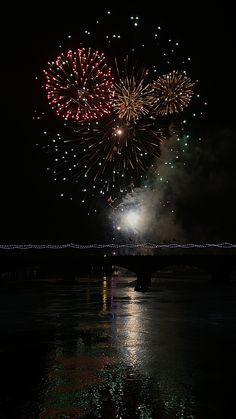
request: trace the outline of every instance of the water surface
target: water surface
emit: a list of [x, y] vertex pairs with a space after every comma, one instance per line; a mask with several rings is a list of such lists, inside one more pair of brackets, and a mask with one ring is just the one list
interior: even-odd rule
[[232, 419], [236, 417], [235, 405], [236, 349], [236, 283], [223, 286], [215, 286], [205, 281], [197, 280], [178, 281], [163, 279], [155, 281], [150, 291], [143, 293], [135, 292], [130, 283], [135, 279], [122, 277], [103, 278], [93, 277], [67, 284], [60, 280], [25, 282], [11, 282], [0, 285], [0, 361], [1, 377], [0, 418], [118, 418], [165, 418], [202, 419], [211, 418]]

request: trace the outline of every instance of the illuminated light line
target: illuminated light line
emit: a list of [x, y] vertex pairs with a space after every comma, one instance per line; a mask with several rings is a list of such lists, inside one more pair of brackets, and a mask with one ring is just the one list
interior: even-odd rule
[[73, 243], [65, 243], [57, 245], [53, 244], [0, 244], [0, 250], [32, 250], [30, 249], [39, 250], [49, 250], [72, 249], [79, 249], [83, 250], [90, 249], [113, 249], [130, 248], [128, 249], [137, 248], [160, 249], [164, 248], [173, 249], [179, 248], [181, 249], [204, 248], [225, 248], [229, 249], [232, 248], [236, 248], [236, 244], [232, 243], [225, 242], [223, 243], [204, 243], [198, 244], [194, 243], [180, 244], [175, 243], [175, 244], [170, 243], [170, 244], [143, 243], [137, 244], [120, 244], [118, 245], [113, 243], [103, 244], [89, 244], [85, 245]]

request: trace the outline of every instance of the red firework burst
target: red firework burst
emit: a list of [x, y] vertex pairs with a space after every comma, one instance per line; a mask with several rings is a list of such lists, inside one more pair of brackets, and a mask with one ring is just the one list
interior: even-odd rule
[[112, 101], [114, 94], [113, 78], [111, 74], [111, 70], [106, 64], [104, 54], [97, 51], [85, 50], [85, 48], [74, 51], [70, 50], [66, 53], [61, 54], [53, 61], [48, 63], [49, 67], [44, 72], [46, 76], [46, 84], [47, 96], [50, 104], [57, 114], [66, 120], [83, 121], [100, 119], [110, 114], [112, 110]]

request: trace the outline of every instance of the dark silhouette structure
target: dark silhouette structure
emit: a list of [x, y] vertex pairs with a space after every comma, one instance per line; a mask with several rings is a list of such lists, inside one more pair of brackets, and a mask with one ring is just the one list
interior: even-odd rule
[[236, 253], [225, 249], [219, 249], [215, 252], [195, 249], [190, 251], [186, 249], [177, 252], [170, 250], [166, 252], [154, 251], [153, 254], [146, 255], [139, 249], [139, 254], [135, 254], [129, 249], [123, 254], [115, 253], [110, 250], [106, 251], [99, 249], [90, 249], [83, 250], [79, 249], [39, 250], [35, 249], [19, 250], [0, 250], [0, 271], [2, 275], [5, 272], [37, 272], [35, 271], [51, 272], [63, 274], [65, 280], [69, 282], [74, 280], [76, 274], [85, 273], [98, 273], [112, 275], [112, 273], [117, 266], [125, 268], [133, 272], [137, 275], [137, 279], [135, 287], [136, 291], [146, 291], [151, 284], [151, 276], [156, 271], [168, 267], [179, 265], [186, 265], [199, 268], [209, 273], [214, 281], [223, 283], [227, 282], [231, 273], [236, 270]]

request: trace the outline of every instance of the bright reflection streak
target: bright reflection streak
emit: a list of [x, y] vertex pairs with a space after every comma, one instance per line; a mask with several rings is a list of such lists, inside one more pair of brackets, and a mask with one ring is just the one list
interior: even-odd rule
[[123, 342], [120, 342], [121, 346], [125, 351], [125, 356], [129, 365], [135, 367], [139, 364], [141, 359], [140, 348], [141, 348], [140, 344], [142, 340], [142, 331], [140, 327], [142, 323], [142, 311], [140, 311], [140, 305], [132, 295], [132, 299], [127, 302], [126, 309], [125, 324], [122, 326], [123, 330], [122, 334]]
[[107, 311], [107, 294], [108, 296], [107, 289], [107, 277], [105, 276], [103, 276], [102, 287], [102, 301], [103, 305], [102, 307], [102, 311], [105, 312]]

